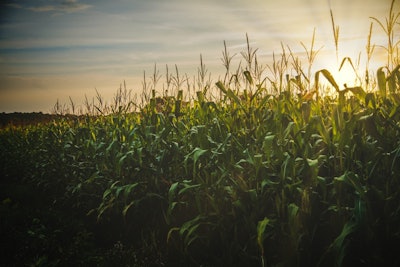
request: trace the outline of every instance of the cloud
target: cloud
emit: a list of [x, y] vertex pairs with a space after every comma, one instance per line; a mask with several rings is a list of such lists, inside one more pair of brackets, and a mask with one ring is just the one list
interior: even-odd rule
[[45, 6], [33, 7], [25, 8], [28, 10], [36, 12], [46, 12], [58, 10], [57, 9], [55, 6], [47, 5]]
[[63, 0], [60, 5], [60, 9], [63, 11], [71, 12], [83, 10], [87, 9], [91, 7], [91, 5], [83, 4], [77, 2], [79, 1], [75, 0]]
[[4, 5], [10, 7], [15, 8], [23, 8], [20, 4], [12, 3], [7, 3]]
[[78, 2], [78, 0], [64, 0], [59, 3], [60, 4], [55, 5], [51, 5], [29, 6], [24, 6], [20, 4], [11, 3], [6, 5], [9, 7], [21, 9], [24, 9], [35, 12], [61, 12], [70, 13], [85, 10], [92, 7], [91, 5], [85, 4]]

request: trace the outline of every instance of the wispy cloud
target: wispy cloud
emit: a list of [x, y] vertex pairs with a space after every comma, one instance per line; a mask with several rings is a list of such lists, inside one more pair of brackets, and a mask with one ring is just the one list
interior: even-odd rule
[[36, 12], [43, 12], [56, 11], [57, 9], [57, 7], [56, 6], [47, 5], [45, 6], [30, 7], [25, 9]]
[[83, 10], [87, 9], [93, 6], [85, 4], [78, 3], [78, 1], [76, 0], [63, 0], [60, 5], [60, 9], [63, 11], [71, 12]]
[[85, 10], [92, 7], [92, 5], [85, 4], [81, 3], [77, 0], [64, 0], [56, 4], [50, 5], [46, 5], [32, 6], [13, 3], [7, 4], [8, 7], [16, 8], [20, 9], [24, 9], [35, 12], [61, 12], [70, 13]]

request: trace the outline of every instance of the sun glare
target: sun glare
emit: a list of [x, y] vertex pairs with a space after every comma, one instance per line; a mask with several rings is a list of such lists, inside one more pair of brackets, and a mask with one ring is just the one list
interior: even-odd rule
[[[351, 57], [355, 53], [351, 51], [347, 51], [347, 56], [343, 57], [338, 60], [336, 59], [336, 55], [333, 53], [323, 53], [320, 55], [320, 59], [314, 68], [314, 72], [324, 69], [326, 69], [332, 77], [334, 81], [338, 86], [339, 90], [343, 90], [347, 87], [348, 88], [353, 87], [362, 86], [363, 80], [363, 73], [360, 69], [360, 66], [363, 66], [364, 62], [360, 62]], [[336, 90], [329, 80], [322, 73], [319, 76], [319, 84], [322, 88], [323, 94], [328, 95], [336, 95]]]
[[353, 68], [351, 64], [345, 62], [340, 70], [338, 68], [333, 71], [332, 74], [334, 78], [340, 89], [342, 89], [346, 87], [353, 87], [359, 85], [360, 81], [356, 72], [357, 70]]
[[[332, 76], [339, 88], [339, 90], [344, 90], [347, 86], [347, 88], [359, 86], [361, 82], [359, 77], [350, 64], [348, 65], [344, 64], [340, 71], [336, 64], [332, 64], [332, 68], [326, 68]], [[333, 86], [323, 75], [320, 75], [319, 81], [319, 85], [322, 86], [320, 90], [321, 95], [329, 96], [333, 96], [337, 95], [336, 89]]]

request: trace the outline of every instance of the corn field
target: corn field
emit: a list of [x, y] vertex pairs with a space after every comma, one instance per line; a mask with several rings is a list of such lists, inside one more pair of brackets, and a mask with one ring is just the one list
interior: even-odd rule
[[[99, 94], [96, 101], [86, 101], [87, 114], [62, 118], [41, 124], [3, 127], [0, 131], [1, 175], [1, 266], [337, 266], [400, 266], [400, 228], [400, 70], [398, 49], [388, 49], [388, 64], [373, 72], [367, 70], [364, 79], [355, 87], [340, 86], [326, 68], [307, 76], [299, 67], [295, 77], [287, 74], [290, 67], [300, 66], [295, 55], [282, 46], [281, 57], [264, 68], [257, 60], [257, 51], [251, 48], [247, 39], [248, 48], [241, 54], [243, 62], [233, 71], [230, 62], [232, 58], [224, 45], [222, 60], [227, 74], [212, 82], [202, 61], [193, 82], [185, 75], [166, 69], [164, 91], [155, 90], [161, 76], [155, 67], [153, 78], [144, 78], [141, 101], [128, 96], [126, 86], [119, 89], [113, 103], [107, 105]], [[398, 16], [391, 9], [390, 17], [396, 25]], [[386, 26], [379, 20], [373, 19], [379, 26]]]

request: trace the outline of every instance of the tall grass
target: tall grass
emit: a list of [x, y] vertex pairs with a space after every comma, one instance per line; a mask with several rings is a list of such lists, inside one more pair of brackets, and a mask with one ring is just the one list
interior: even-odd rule
[[[30, 229], [34, 240], [45, 249], [30, 251], [22, 249], [19, 253], [31, 265], [45, 260], [49, 263], [76, 264], [105, 264], [109, 258], [124, 265], [211, 266], [395, 266], [400, 264], [396, 246], [400, 241], [400, 185], [399, 181], [400, 139], [400, 68], [395, 51], [398, 44], [390, 37], [389, 62], [377, 70], [375, 89], [367, 67], [365, 82], [353, 87], [340, 87], [328, 68], [310, 72], [319, 50], [314, 49], [315, 32], [309, 48], [301, 43], [307, 54], [306, 68], [291, 49], [283, 45], [279, 56], [275, 54], [270, 65], [260, 65], [256, 49], [251, 48], [248, 36], [246, 50], [239, 54], [231, 56], [224, 41], [222, 62], [226, 72], [214, 85], [201, 56], [197, 75], [192, 79], [177, 68], [171, 73], [168, 67], [162, 76], [156, 65], [150, 78], [144, 73], [142, 95], [134, 97], [125, 84], [118, 90], [112, 102], [108, 103], [99, 95], [85, 102], [86, 115], [70, 119], [58, 120], [46, 125], [18, 128], [10, 127], [1, 130], [1, 176], [14, 181], [27, 183], [47, 197], [46, 207], [57, 213], [62, 215], [65, 208], [83, 218], [74, 240], [67, 249], [58, 243], [58, 232], [45, 232], [52, 223], [42, 218], [42, 227]], [[399, 16], [395, 14], [393, 0], [385, 33], [392, 37]], [[64, 114], [78, 109], [71, 100], [71, 108], [56, 104], [55, 112]], [[373, 52], [371, 23], [367, 47], [368, 63]], [[6, 205], [17, 197], [5, 194], [2, 209], [19, 209]], [[89, 234], [102, 245], [89, 251]], [[76, 250], [86, 246], [88, 255], [83, 261]], [[335, 43], [338, 48], [338, 30], [332, 16]], [[233, 66], [232, 59], [237, 56], [242, 58], [237, 67]], [[341, 64], [350, 64], [356, 69], [350, 59], [344, 58]], [[335, 94], [323, 94], [333, 87]], [[162, 91], [156, 90], [163, 78]], [[327, 86], [320, 83], [322, 79], [328, 80]], [[379, 19], [371, 19], [382, 27]], [[296, 75], [290, 75], [292, 67]]]

